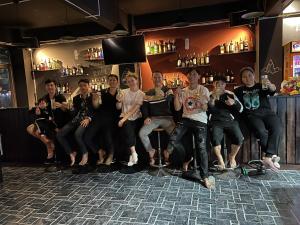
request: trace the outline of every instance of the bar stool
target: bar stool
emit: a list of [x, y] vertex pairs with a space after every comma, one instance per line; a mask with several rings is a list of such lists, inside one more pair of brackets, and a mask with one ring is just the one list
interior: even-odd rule
[[157, 132], [158, 149], [158, 164], [152, 166], [158, 169], [154, 170], [150, 170], [149, 173], [150, 175], [154, 176], [158, 176], [160, 177], [170, 175], [168, 172], [163, 169], [166, 165], [164, 164], [162, 164], [161, 147], [160, 138], [160, 132], [164, 131], [164, 129], [160, 128], [156, 128], [152, 131], [155, 132]]

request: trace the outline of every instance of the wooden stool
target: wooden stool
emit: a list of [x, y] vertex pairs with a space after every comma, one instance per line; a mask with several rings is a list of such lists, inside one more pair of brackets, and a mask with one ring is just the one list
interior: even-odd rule
[[166, 165], [162, 164], [161, 148], [160, 137], [160, 132], [164, 131], [165, 130], [161, 128], [157, 128], [152, 130], [154, 131], [152, 132], [157, 132], [158, 148], [158, 164], [152, 166], [157, 168], [159, 169], [149, 171], [149, 174], [153, 176], [166, 176], [170, 174], [163, 169]]

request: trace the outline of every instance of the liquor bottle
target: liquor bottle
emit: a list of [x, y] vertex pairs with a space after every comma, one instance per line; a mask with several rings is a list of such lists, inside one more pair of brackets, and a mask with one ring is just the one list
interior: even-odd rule
[[154, 41], [154, 54], [158, 54], [158, 45], [156, 41]]
[[208, 71], [205, 76], [205, 83], [208, 84], [209, 82], [209, 76]]
[[237, 53], [239, 52], [239, 43], [237, 42], [235, 42], [234, 47], [234, 52]]
[[182, 65], [182, 61], [179, 53], [177, 61], [177, 67], [181, 67]]
[[208, 80], [210, 84], [212, 84], [214, 79], [212, 72], [209, 77], [209, 80]]
[[247, 38], [245, 36], [245, 39], [243, 43], [244, 49], [244, 51], [249, 51], [249, 46]]
[[154, 45], [151, 41], [150, 44], [150, 54], [154, 54]]
[[185, 59], [185, 67], [189, 67], [189, 61], [190, 63], [189, 59], [188, 54]]
[[172, 41], [172, 45], [171, 48], [172, 46], [172, 51], [175, 52], [176, 50], [175, 40]]
[[208, 51], [206, 53], [205, 60], [205, 64], [209, 64], [210, 63]]
[[184, 67], [182, 68], [186, 67], [186, 58], [182, 58], [181, 61], [181, 67]]
[[231, 78], [230, 73], [228, 68], [226, 71], [226, 82], [229, 83], [230, 83]]
[[69, 93], [69, 85], [70, 84], [66, 83], [65, 88], [65, 93]]
[[201, 76], [201, 83], [203, 86], [206, 82], [205, 74], [203, 73]]
[[230, 53], [230, 44], [229, 43], [225, 43], [225, 51], [226, 53]]
[[170, 39], [167, 44], [167, 51], [172, 51], [172, 47]]
[[230, 76], [230, 82], [233, 83], [234, 83], [235, 78], [234, 75], [233, 71], [231, 69]]
[[198, 52], [197, 57], [197, 65], [199, 66], [201, 64], [200, 59], [200, 54]]
[[192, 59], [193, 65], [193, 66], [197, 66], [197, 59], [195, 51]]
[[161, 54], [162, 52], [162, 40], [160, 40], [158, 46], [158, 54]]
[[193, 67], [193, 59], [192, 54], [189, 58], [189, 67]]
[[65, 93], [66, 88], [65, 90], [65, 84], [63, 84], [61, 90], [62, 93]]
[[167, 86], [167, 82], [166, 75], [164, 75], [163, 84], [163, 86], [167, 87], [165, 86]]
[[232, 39], [229, 45], [229, 53], [233, 53], [234, 51], [234, 45]]
[[73, 65], [72, 71], [72, 75], [76, 75], [77, 68], [74, 66]]
[[150, 54], [150, 42], [147, 42], [146, 45], [146, 53], [147, 55]]
[[239, 48], [240, 52], [244, 51], [244, 44], [241, 37], [240, 36]]
[[204, 65], [205, 63], [205, 58], [203, 52], [201, 52], [200, 63], [200, 65]]
[[225, 47], [223, 43], [221, 46], [220, 44], [220, 54], [224, 54], [225, 52]]
[[57, 85], [57, 91], [59, 95], [61, 93], [61, 89], [60, 84], [59, 82]]
[[163, 48], [162, 46], [163, 52], [164, 53], [168, 52], [167, 51], [167, 46], [165, 42], [163, 42]]

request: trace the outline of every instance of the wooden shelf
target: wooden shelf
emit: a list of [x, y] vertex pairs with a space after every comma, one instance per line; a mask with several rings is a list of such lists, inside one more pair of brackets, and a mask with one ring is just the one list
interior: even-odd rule
[[176, 51], [171, 51], [163, 53], [151, 54], [146, 54], [146, 56], [152, 56], [165, 55], [169, 54], [176, 53]]
[[226, 53], [215, 55], [211, 55], [213, 56], [217, 56], [230, 55], [243, 54], [250, 53], [254, 53], [257, 51], [244, 51], [240, 52], [230, 53]]
[[191, 69], [195, 68], [206, 67], [210, 66], [210, 64], [202, 64], [204, 65], [200, 65], [188, 67], [176, 67], [176, 69]]
[[61, 76], [61, 78], [67, 78], [72, 77], [76, 77], [89, 76], [84, 74], [83, 75], [81, 74], [75, 74], [77, 75], [73, 75]]

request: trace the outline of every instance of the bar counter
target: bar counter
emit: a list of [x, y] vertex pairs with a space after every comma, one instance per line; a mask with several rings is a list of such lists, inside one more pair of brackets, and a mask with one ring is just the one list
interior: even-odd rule
[[[3, 161], [11, 163], [41, 163], [46, 155], [45, 146], [39, 141], [27, 134], [26, 129], [27, 125], [32, 121], [27, 108], [8, 108], [6, 109], [0, 109], [0, 134], [2, 134], [2, 142], [4, 154]], [[278, 96], [270, 97], [270, 101], [272, 108], [281, 119], [283, 126], [283, 130], [282, 139], [278, 154], [281, 158], [281, 164], [300, 164], [300, 95], [298, 96]], [[245, 140], [237, 159], [241, 162], [247, 163], [251, 159], [257, 159], [260, 157], [260, 153], [257, 141], [255, 137], [247, 131], [244, 124], [241, 124], [241, 128], [245, 136]], [[146, 161], [147, 156], [139, 140], [137, 144], [137, 150], [141, 153], [141, 161]], [[166, 146], [167, 141], [166, 135], [162, 135], [162, 147]], [[152, 135], [151, 140], [157, 142], [156, 135]], [[185, 142], [189, 142], [190, 138], [184, 140], [186, 146], [191, 144]], [[210, 150], [210, 159], [215, 158], [213, 157]], [[121, 151], [117, 154], [125, 155]], [[156, 146], [155, 142], [154, 147]]]

